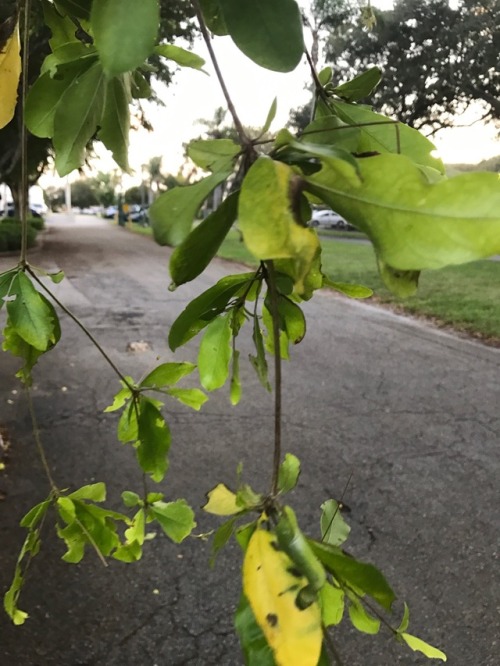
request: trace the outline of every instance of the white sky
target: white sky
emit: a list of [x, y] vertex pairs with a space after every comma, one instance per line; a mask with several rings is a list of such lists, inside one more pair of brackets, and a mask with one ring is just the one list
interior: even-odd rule
[[[183, 161], [183, 144], [203, 132], [203, 127], [196, 120], [213, 118], [216, 107], [226, 105], [212, 69], [204, 43], [196, 43], [193, 50], [207, 60], [206, 68], [210, 75], [187, 69], [183, 69], [176, 74], [173, 86], [163, 89], [161, 96], [166, 106], [162, 108], [146, 104], [147, 114], [155, 129], [151, 134], [143, 129], [131, 133], [130, 161], [135, 174], [122, 180], [125, 187], [140, 181], [141, 165], [146, 163], [152, 156], [163, 155], [163, 171], [176, 174]], [[310, 96], [304, 88], [309, 79], [308, 66], [303, 62], [290, 74], [274, 73], [256, 66], [236, 48], [229, 37], [219, 37], [214, 39], [213, 45], [228, 88], [243, 124], [257, 127], [263, 124], [274, 97], [278, 97], [278, 113], [271, 129], [280, 129], [287, 121], [290, 108], [304, 104]], [[461, 162], [473, 163], [500, 153], [500, 143], [495, 140], [495, 128], [478, 125], [469, 128], [442, 131], [434, 137], [440, 156], [448, 163]], [[117, 167], [106, 150], [102, 149], [101, 158], [95, 165], [95, 169], [110, 170]], [[392, 7], [392, 0], [372, 0], [373, 5], [384, 9]], [[471, 122], [475, 117], [473, 110], [460, 123]], [[302, 0], [301, 4], [307, 4], [307, 0]]]

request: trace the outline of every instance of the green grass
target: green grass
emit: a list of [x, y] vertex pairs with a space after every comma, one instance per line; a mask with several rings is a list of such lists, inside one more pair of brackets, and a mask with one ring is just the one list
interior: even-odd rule
[[[333, 239], [324, 239], [322, 258], [324, 274], [336, 281], [360, 284], [370, 287], [374, 292], [373, 301], [388, 304], [400, 311], [432, 319], [441, 324], [482, 337], [500, 340], [500, 261], [478, 261], [460, 266], [422, 273], [417, 295], [406, 300], [398, 299], [385, 288], [379, 276], [372, 247], [368, 244], [359, 243], [337, 242]], [[222, 258], [254, 266], [257, 262], [244, 246], [237, 231], [231, 230], [218, 253]], [[150, 235], [151, 229], [134, 226], [132, 231]], [[352, 239], [352, 234], [348, 232], [341, 235]]]

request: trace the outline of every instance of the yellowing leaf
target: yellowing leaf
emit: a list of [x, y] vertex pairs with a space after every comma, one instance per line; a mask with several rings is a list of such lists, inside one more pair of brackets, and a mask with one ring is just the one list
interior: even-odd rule
[[275, 534], [266, 529], [265, 514], [250, 539], [243, 564], [243, 589], [257, 621], [274, 653], [277, 666], [317, 666], [320, 655], [322, 642], [321, 611], [317, 601], [304, 609], [299, 609], [296, 604], [297, 593], [308, 584], [308, 580], [297, 572], [292, 561], [285, 552], [280, 549]]
[[261, 260], [282, 259], [289, 260], [279, 266], [279, 270], [288, 274], [294, 280], [297, 293], [302, 293], [305, 287], [304, 282], [320, 250], [320, 245], [315, 231], [297, 223], [292, 208], [297, 203], [293, 199], [293, 179], [297, 178], [290, 167], [280, 162], [274, 161], [266, 157], [261, 157], [254, 163], [243, 182], [239, 202], [239, 224], [245, 243], [254, 256]]
[[231, 491], [225, 484], [221, 483], [207, 493], [207, 503], [202, 507], [206, 512], [217, 515], [224, 516], [232, 515], [241, 512], [243, 508], [236, 503], [236, 494]]
[[6, 126], [13, 118], [17, 101], [17, 95], [19, 80], [21, 72], [20, 40], [19, 33], [19, 27], [17, 23], [10, 36], [4, 44], [0, 46], [0, 129]]

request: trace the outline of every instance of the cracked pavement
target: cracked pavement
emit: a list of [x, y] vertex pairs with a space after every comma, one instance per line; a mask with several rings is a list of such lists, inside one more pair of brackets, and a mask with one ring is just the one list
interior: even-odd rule
[[[500, 352], [366, 304], [354, 303], [323, 291], [305, 306], [309, 331], [284, 368], [284, 450], [300, 456], [303, 471], [297, 488], [289, 498], [302, 524], [318, 535], [319, 505], [330, 497], [339, 497], [351, 473], [352, 479], [344, 499], [350, 510], [345, 515], [351, 526], [350, 551], [382, 568], [399, 598], [408, 602], [411, 612], [410, 631], [446, 651], [451, 666], [497, 666], [500, 661], [500, 446]], [[144, 558], [134, 566], [112, 561], [106, 570], [90, 552], [78, 567], [60, 562], [63, 548], [50, 529], [45, 532], [41, 552], [32, 563], [20, 606], [31, 614], [24, 627], [11, 627], [5, 615], [0, 616], [0, 664], [9, 666], [240, 666], [242, 659], [232, 625], [232, 614], [238, 602], [240, 554], [234, 543], [220, 554], [214, 569], [208, 568], [210, 545], [196, 538], [175, 546], [160, 534], [146, 545]], [[169, 249], [93, 218], [55, 216], [31, 262], [49, 269], [64, 269], [68, 279], [53, 287], [60, 299], [82, 319], [122, 370], [136, 378], [160, 362], [175, 359], [165, 344], [168, 328], [189, 299], [234, 268], [217, 259], [198, 280], [171, 293], [167, 271]], [[42, 358], [34, 372], [34, 398], [41, 434], [56, 481], [63, 487], [76, 487], [102, 479], [108, 484], [108, 504], [118, 508], [122, 489], [141, 491], [142, 481], [131, 449], [115, 441], [116, 415], [102, 412], [120, 386], [111, 370], [66, 315], [61, 315], [63, 337], [57, 348]], [[238, 462], [243, 462], [245, 482], [268, 485], [273, 422], [272, 403], [244, 359], [250, 351], [248, 330], [239, 335], [244, 395], [238, 408], [230, 408], [226, 389], [216, 393], [198, 414], [172, 401], [165, 409], [173, 434], [169, 471], [162, 486], [168, 498], [185, 497], [195, 509], [203, 503], [205, 492], [221, 481], [234, 486]], [[0, 587], [3, 593], [9, 583], [24, 533], [17, 525], [24, 512], [47, 494], [47, 483], [35, 453], [25, 399], [13, 375], [18, 364], [4, 353], [0, 357], [0, 422], [12, 439], [6, 473], [0, 473], [0, 507]], [[374, 638], [353, 632], [345, 622], [335, 635], [340, 653], [348, 666], [418, 665], [430, 662], [393, 641], [387, 631]], [[195, 340], [176, 354], [175, 360], [195, 360]], [[216, 520], [198, 513], [198, 534], [217, 526]], [[152, 349], [135, 353], [126, 350], [129, 342], [146, 340]], [[17, 261], [2, 257], [0, 271]]]

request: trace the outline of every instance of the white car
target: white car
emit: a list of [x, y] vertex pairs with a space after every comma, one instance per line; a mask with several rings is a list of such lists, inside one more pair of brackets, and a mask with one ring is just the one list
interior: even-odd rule
[[309, 225], [313, 227], [332, 228], [337, 228], [342, 229], [347, 227], [346, 221], [337, 213], [331, 210], [314, 210]]

